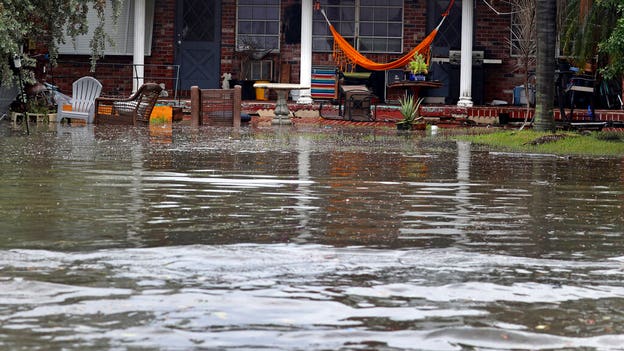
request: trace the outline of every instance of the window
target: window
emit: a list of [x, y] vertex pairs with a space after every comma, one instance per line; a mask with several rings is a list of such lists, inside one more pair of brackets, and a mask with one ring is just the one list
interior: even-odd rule
[[262, 51], [271, 50], [279, 50], [280, 28], [280, 0], [239, 0], [237, 8], [237, 50], [258, 50]]
[[272, 76], [273, 60], [251, 60], [245, 63], [246, 67], [244, 67], [248, 73], [248, 77], [252, 80], [265, 80], [269, 81], [272, 80]]
[[[321, 4], [334, 28], [360, 52], [372, 52], [399, 53], [403, 51], [402, 45], [403, 25], [403, 0], [353, 0], [349, 1], [327, 0], [322, 0]], [[333, 46], [333, 40], [326, 21], [320, 12], [315, 12], [313, 26], [313, 51], [331, 51]]]
[[[106, 6], [106, 16], [105, 31], [112, 37], [114, 44], [113, 46], [106, 44], [105, 55], [133, 55], [134, 49], [134, 1], [124, 1], [116, 26], [112, 20], [112, 13], [111, 6]], [[93, 36], [93, 29], [97, 25], [98, 19], [95, 11], [90, 10], [87, 16], [87, 20], [89, 24], [89, 32], [85, 35], [77, 37], [74, 44], [71, 38], [65, 38], [65, 44], [59, 44], [59, 53], [64, 54], [87, 55], [91, 55], [90, 41]], [[151, 55], [151, 46], [154, 11], [154, 0], [146, 0], [145, 27], [145, 55]]]

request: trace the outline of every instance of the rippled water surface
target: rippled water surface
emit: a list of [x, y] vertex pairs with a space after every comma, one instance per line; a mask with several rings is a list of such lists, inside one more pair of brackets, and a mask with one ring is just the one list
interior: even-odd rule
[[174, 126], [173, 134], [125, 127], [41, 127], [28, 136], [2, 122], [0, 130], [0, 350], [613, 350], [624, 350], [623, 160], [509, 154], [484, 151], [468, 144], [424, 135], [397, 135], [394, 130], [338, 129], [325, 127], [216, 129], [195, 130]]

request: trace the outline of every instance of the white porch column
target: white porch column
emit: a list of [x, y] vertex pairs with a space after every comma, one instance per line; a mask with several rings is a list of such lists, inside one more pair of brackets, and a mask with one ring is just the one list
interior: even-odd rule
[[462, 21], [461, 58], [460, 81], [460, 89], [459, 100], [457, 105], [467, 107], [473, 106], [471, 87], [472, 85], [472, 69], [473, 27], [473, 0], [462, 0]]
[[[300, 71], [300, 84], [303, 86], [311, 86], [312, 54], [312, 36], [313, 14], [313, 0], [302, 0], [301, 33]], [[303, 104], [312, 104], [313, 101], [311, 97], [311, 89], [301, 90], [300, 96], [297, 102]]]
[[134, 68], [133, 87], [133, 91], [137, 91], [139, 87], [143, 84], [144, 77], [144, 73], [145, 39], [145, 27], [146, 5], [145, 0], [134, 0], [134, 37], [133, 60]]

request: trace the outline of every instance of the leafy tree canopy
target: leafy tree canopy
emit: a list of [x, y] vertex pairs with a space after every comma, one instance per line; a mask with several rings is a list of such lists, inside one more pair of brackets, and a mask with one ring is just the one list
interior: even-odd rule
[[15, 73], [11, 65], [15, 56], [20, 55], [22, 59], [28, 61], [28, 55], [23, 50], [26, 43], [30, 41], [45, 47], [50, 57], [50, 61], [54, 64], [58, 54], [58, 45], [65, 42], [65, 37], [72, 38], [88, 33], [87, 13], [91, 7], [97, 13], [99, 20], [94, 29], [94, 35], [90, 43], [92, 51], [92, 64], [103, 55], [104, 44], [111, 39], [104, 30], [105, 17], [104, 12], [106, 6], [111, 6], [116, 20], [121, 8], [122, 0], [0, 0], [0, 78], [3, 85], [7, 85], [15, 81]]
[[609, 59], [609, 63], [602, 71], [603, 75], [610, 78], [623, 75], [624, 73], [624, 4], [621, 3], [621, 0], [604, 1], [608, 3], [613, 3], [619, 17], [616, 22], [612, 32], [608, 38], [599, 44], [599, 52], [607, 55]]
[[624, 35], [624, 2], [620, 0], [568, 0], [565, 9], [562, 13], [567, 20], [564, 24], [565, 30], [562, 37], [564, 53], [574, 56], [580, 65], [586, 62], [593, 62], [596, 57], [602, 74], [608, 78], [618, 77], [624, 74]]

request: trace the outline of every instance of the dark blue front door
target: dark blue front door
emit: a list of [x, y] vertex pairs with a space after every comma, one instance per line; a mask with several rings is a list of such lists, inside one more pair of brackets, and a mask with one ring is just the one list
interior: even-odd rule
[[202, 88], [220, 88], [220, 66], [221, 28], [221, 0], [178, 0], [177, 5], [176, 36], [176, 64], [180, 65], [180, 89], [187, 90], [196, 85]]

